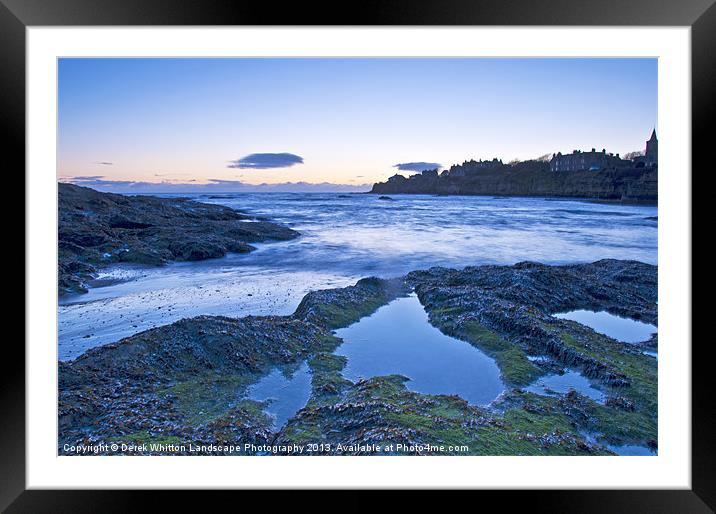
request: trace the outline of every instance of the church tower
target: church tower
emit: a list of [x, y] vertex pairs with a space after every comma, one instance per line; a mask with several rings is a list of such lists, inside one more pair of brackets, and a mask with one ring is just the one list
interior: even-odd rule
[[646, 147], [644, 160], [646, 166], [656, 166], [658, 163], [658, 141], [655, 129], [654, 129], [650, 138], [646, 143]]

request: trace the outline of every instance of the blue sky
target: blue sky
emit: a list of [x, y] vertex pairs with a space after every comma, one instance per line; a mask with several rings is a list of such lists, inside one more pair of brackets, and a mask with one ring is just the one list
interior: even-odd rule
[[516, 59], [394, 58], [388, 59], [61, 59], [59, 63], [59, 132], [58, 171], [60, 178], [93, 177], [84, 181], [115, 183], [134, 182], [180, 185], [222, 184], [330, 183], [352, 186], [383, 180], [397, 171], [396, 164], [421, 162], [438, 163], [445, 167], [472, 158], [527, 159], [554, 152], [596, 148], [621, 153], [642, 149], [657, 121], [657, 59]]

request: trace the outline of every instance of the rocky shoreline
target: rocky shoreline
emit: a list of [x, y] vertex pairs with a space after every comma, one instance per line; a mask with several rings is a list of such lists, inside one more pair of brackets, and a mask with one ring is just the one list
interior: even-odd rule
[[270, 240], [285, 240], [297, 237], [298, 233], [286, 227], [266, 221], [256, 220], [229, 207], [202, 203], [183, 198], [161, 198], [150, 196], [128, 196], [101, 192], [67, 183], [58, 183], [59, 205], [58, 256], [59, 294], [84, 293], [98, 269], [117, 263], [137, 263], [145, 265], [162, 265], [172, 261], [193, 261], [221, 257], [230, 252], [245, 253], [256, 249], [250, 244]]
[[[59, 363], [59, 453], [72, 455], [75, 445], [160, 445], [137, 451], [99, 450], [108, 454], [196, 454], [189, 450], [167, 450], [167, 445], [206, 445], [205, 454], [258, 454], [244, 445], [275, 445], [282, 448], [312, 444], [322, 445], [321, 454], [363, 454], [371, 444], [403, 443], [397, 454], [549, 455], [611, 455], [610, 446], [632, 444], [657, 449], [657, 361], [641, 353], [646, 347], [656, 348], [656, 338], [642, 346], [621, 343], [574, 322], [552, 317], [553, 312], [570, 309], [601, 310], [657, 324], [657, 267], [633, 261], [604, 260], [589, 264], [562, 266], [522, 263], [512, 266], [478, 266], [461, 270], [434, 268], [391, 280], [367, 278], [350, 287], [309, 292], [292, 315], [233, 318], [202, 316], [159, 327], [89, 351], [72, 361]], [[418, 394], [407, 389], [405, 377], [390, 375], [352, 382], [341, 376], [347, 359], [332, 353], [343, 342], [333, 333], [414, 289], [431, 322], [445, 333], [463, 339], [494, 358], [509, 389], [488, 407], [475, 407], [456, 396]], [[307, 404], [280, 429], [275, 432], [261, 402], [245, 399], [246, 388], [274, 369], [293, 371], [306, 361], [311, 371], [311, 395]], [[526, 391], [525, 386], [544, 374], [577, 369], [606, 395], [603, 404], [577, 393], [541, 395]], [[434, 444], [466, 450], [435, 451]]]
[[452, 170], [461, 168], [455, 165], [448, 174], [427, 173], [414, 175], [408, 178], [398, 175], [392, 177], [388, 181], [374, 184], [370, 193], [382, 195], [399, 194], [460, 195], [576, 198], [614, 202], [644, 204], [656, 204], [658, 200], [658, 168], [636, 168], [593, 171], [570, 171], [556, 172], [550, 171], [547, 163], [530, 161], [513, 165], [505, 164], [493, 168], [457, 176]]

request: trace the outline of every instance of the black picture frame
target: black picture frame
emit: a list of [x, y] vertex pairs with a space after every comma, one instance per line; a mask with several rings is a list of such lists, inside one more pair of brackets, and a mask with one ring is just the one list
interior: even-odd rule
[[[364, 1], [352, 3], [287, 3], [280, 5], [267, 2], [236, 0], [175, 1], [171, 0], [0, 0], [0, 62], [2, 66], [0, 94], [2, 134], [15, 175], [25, 167], [25, 29], [30, 26], [135, 25], [566, 25], [690, 26], [692, 41], [692, 161], [694, 167], [708, 171], [714, 146], [706, 139], [714, 119], [716, 83], [716, 5], [713, 0], [503, 0], [478, 1], [468, 0]], [[714, 402], [710, 396], [714, 380], [707, 353], [710, 339], [692, 341], [692, 488], [688, 490], [641, 490], [480, 492], [480, 503], [489, 496], [504, 509], [524, 504], [539, 512], [712, 512], [716, 507]], [[17, 338], [5, 338], [6, 358], [2, 376], [0, 430], [0, 508], [13, 512], [121, 512], [160, 505], [163, 511], [186, 501], [186, 493], [163, 491], [149, 498], [149, 491], [49, 491], [25, 490], [25, 353]], [[362, 496], [340, 502], [351, 510], [370, 508], [372, 499]], [[421, 494], [412, 494], [413, 501], [421, 501]], [[248, 500], [264, 501], [260, 496]]]

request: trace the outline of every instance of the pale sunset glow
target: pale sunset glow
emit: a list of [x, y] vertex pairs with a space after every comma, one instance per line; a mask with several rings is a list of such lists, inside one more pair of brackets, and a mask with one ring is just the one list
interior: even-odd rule
[[[237, 185], [309, 183], [343, 184], [360, 192], [396, 173], [413, 174], [410, 164], [429, 163], [446, 167], [470, 159], [525, 160], [560, 151], [597, 148], [620, 154], [642, 149], [657, 120], [657, 59], [503, 59], [485, 58], [247, 59], [71, 59], [59, 60], [59, 179], [111, 190], [128, 182], [161, 184], [174, 191], [209, 184], [216, 190]], [[254, 155], [269, 155], [269, 161], [246, 166], [232, 164]], [[286, 162], [275, 155], [292, 155]]]

